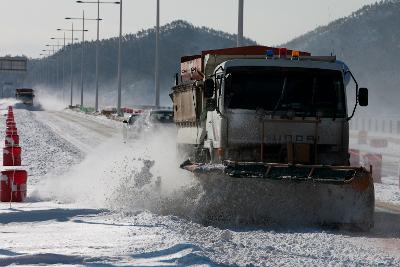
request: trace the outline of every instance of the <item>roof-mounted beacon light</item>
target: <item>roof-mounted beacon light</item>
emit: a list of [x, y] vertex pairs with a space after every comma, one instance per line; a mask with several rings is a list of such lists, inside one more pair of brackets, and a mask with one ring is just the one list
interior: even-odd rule
[[266, 51], [266, 59], [273, 59], [274, 55], [274, 50], [270, 49]]
[[300, 56], [300, 51], [293, 50], [292, 53], [292, 60], [299, 60]]
[[287, 48], [279, 48], [279, 58], [286, 58], [287, 56]]

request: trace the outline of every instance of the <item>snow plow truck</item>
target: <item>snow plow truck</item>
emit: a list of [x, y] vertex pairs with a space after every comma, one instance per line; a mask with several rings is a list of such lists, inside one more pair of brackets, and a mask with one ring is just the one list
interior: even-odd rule
[[18, 88], [16, 89], [16, 93], [15, 95], [17, 100], [20, 100], [23, 104], [31, 106], [33, 105], [33, 100], [35, 96], [34, 94], [34, 90], [30, 88]]
[[[260, 46], [242, 47], [204, 51], [199, 55], [181, 57], [181, 74], [177, 75], [175, 84], [170, 95], [173, 101], [174, 119], [177, 129], [178, 150], [185, 160], [180, 167], [192, 172], [210, 198], [204, 200], [204, 220], [231, 220], [248, 223], [335, 225], [367, 230], [372, 228], [375, 199], [373, 181], [370, 171], [360, 166], [349, 166], [349, 121], [353, 116], [357, 106], [368, 106], [368, 89], [359, 87], [355, 78], [345, 63], [337, 60], [335, 56], [314, 56], [306, 52]], [[355, 105], [347, 109], [346, 87], [353, 79], [355, 90]]]

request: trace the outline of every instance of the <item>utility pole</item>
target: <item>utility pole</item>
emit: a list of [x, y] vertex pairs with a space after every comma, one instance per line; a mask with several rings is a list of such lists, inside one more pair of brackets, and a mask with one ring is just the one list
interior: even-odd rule
[[157, 109], [160, 105], [160, 90], [159, 71], [159, 41], [160, 13], [160, 0], [157, 0], [156, 22], [156, 38], [155, 57], [155, 105]]
[[238, 14], [238, 28], [237, 41], [237, 45], [238, 47], [243, 46], [243, 16], [244, 4], [244, 0], [237, 0], [239, 1]]

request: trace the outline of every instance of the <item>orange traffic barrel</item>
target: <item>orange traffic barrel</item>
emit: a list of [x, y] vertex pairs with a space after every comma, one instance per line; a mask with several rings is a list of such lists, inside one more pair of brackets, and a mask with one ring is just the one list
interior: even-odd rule
[[20, 166], [21, 164], [21, 147], [17, 146], [7, 146], [3, 148], [3, 166]]
[[6, 126], [6, 130], [17, 130], [16, 125], [9, 125], [11, 126]]
[[11, 134], [13, 135], [6, 135], [5, 140], [5, 146], [18, 146], [19, 144], [19, 135], [15, 134]]
[[22, 202], [26, 199], [27, 191], [27, 172], [24, 170], [7, 170], [1, 171], [0, 182], [0, 202]]
[[6, 135], [17, 135], [17, 129], [16, 128], [14, 129], [7, 129], [6, 131]]
[[13, 128], [16, 128], [16, 123], [13, 121], [8, 121], [7, 123], [6, 121], [6, 126], [11, 128], [15, 127]]
[[18, 129], [17, 128], [16, 126], [7, 126], [6, 131], [7, 132], [8, 131], [15, 132], [16, 133]]

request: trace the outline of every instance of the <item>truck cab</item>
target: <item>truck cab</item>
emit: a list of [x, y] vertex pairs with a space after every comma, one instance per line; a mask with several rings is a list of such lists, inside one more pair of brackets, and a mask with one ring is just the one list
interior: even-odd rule
[[[283, 49], [265, 49], [263, 55], [247, 55], [245, 51], [240, 55], [223, 54], [219, 55], [206, 54], [202, 56], [202, 68], [204, 76], [202, 81], [192, 81], [191, 91], [185, 90], [185, 83], [175, 86], [172, 94], [176, 121], [178, 126], [178, 142], [185, 151], [196, 151], [190, 155], [206, 162], [221, 162], [226, 160], [238, 162], [254, 162], [337, 165], [341, 166], [349, 165], [348, 145], [349, 135], [349, 121], [354, 113], [353, 109], [349, 112], [347, 108], [346, 85], [353, 76], [346, 66], [333, 56], [313, 57], [308, 53]], [[367, 105], [367, 91], [364, 87], [359, 90], [356, 80], [356, 93], [361, 105]], [[194, 124], [182, 123], [182, 119], [189, 119], [191, 114], [196, 116]], [[194, 111], [187, 108], [192, 93]]]
[[16, 93], [15, 95], [17, 100], [20, 100], [23, 104], [31, 106], [33, 105], [33, 100], [35, 96], [34, 94], [34, 90], [30, 88], [18, 88], [17, 90], [16, 88]]

